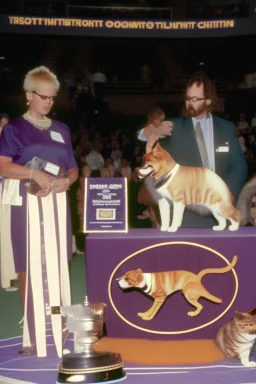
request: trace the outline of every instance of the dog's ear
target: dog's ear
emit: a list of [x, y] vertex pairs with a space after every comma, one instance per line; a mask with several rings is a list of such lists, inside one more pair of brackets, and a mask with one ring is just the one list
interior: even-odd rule
[[163, 156], [163, 150], [158, 141], [153, 148], [152, 153], [154, 156], [154, 157], [158, 158], [162, 158]]
[[158, 141], [158, 136], [154, 135], [150, 135], [146, 145], [146, 154], [151, 153], [152, 153], [152, 152], [154, 148], [154, 147]]

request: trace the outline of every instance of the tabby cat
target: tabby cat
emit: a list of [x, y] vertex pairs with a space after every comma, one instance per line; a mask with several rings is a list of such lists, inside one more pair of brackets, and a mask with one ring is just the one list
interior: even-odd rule
[[237, 357], [240, 358], [242, 364], [247, 367], [256, 367], [256, 361], [250, 361], [250, 354], [253, 346], [256, 341], [256, 308], [248, 313], [244, 313], [236, 311], [236, 314], [234, 318], [220, 328], [217, 334], [215, 339], [215, 343], [217, 346], [227, 358], [233, 358]]
[[255, 207], [256, 185], [256, 176], [255, 176], [249, 180], [244, 186], [241, 191], [237, 200], [236, 208], [240, 211], [241, 215], [240, 225], [244, 226], [249, 224], [255, 226], [256, 224], [256, 223], [253, 217], [252, 218], [252, 213], [251, 208]]

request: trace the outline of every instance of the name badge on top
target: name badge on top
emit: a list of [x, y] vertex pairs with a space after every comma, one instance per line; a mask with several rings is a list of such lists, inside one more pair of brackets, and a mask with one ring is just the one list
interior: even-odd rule
[[128, 232], [127, 199], [127, 178], [85, 178], [84, 212], [84, 225], [83, 232], [87, 233], [96, 232]]
[[229, 147], [227, 146], [221, 146], [217, 148], [216, 151], [217, 152], [229, 152]]
[[52, 140], [62, 143], [65, 143], [63, 138], [61, 134], [58, 132], [54, 131], [50, 131], [50, 133]]

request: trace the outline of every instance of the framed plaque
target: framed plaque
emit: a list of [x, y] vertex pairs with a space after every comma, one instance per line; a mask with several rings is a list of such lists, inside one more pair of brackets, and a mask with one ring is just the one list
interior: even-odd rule
[[85, 178], [84, 199], [84, 226], [83, 230], [85, 233], [102, 232], [128, 232], [127, 201], [127, 178]]

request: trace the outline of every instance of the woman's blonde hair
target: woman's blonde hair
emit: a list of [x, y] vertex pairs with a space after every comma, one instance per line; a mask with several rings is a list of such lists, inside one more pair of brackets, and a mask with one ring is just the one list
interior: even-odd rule
[[26, 92], [33, 92], [38, 84], [43, 83], [47, 83], [55, 86], [58, 92], [60, 85], [60, 84], [55, 74], [48, 69], [47, 67], [43, 66], [39, 66], [28, 72], [25, 77], [23, 87]]

